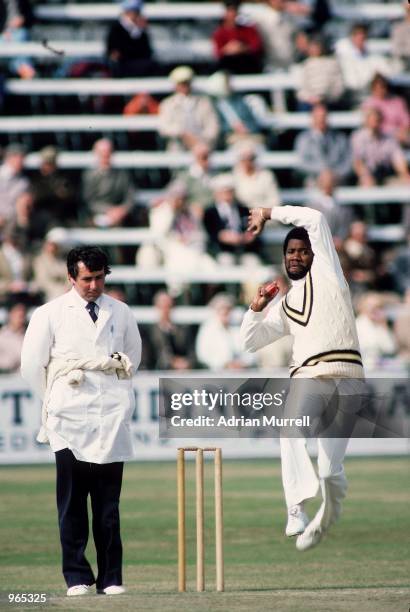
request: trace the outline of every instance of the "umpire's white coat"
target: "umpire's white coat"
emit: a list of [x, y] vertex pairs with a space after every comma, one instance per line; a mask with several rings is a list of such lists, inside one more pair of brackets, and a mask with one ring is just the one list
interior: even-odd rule
[[[43, 399], [46, 387], [46, 368], [52, 359], [74, 359], [107, 356], [116, 351], [127, 354], [133, 365], [134, 371], [138, 368], [141, 356], [141, 340], [135, 318], [127, 305], [104, 294], [98, 299], [99, 313], [96, 325], [91, 319], [85, 307], [86, 303], [73, 288], [70, 292], [40, 307], [33, 313], [24, 339], [21, 368], [22, 376], [39, 397]], [[70, 386], [63, 377], [56, 379], [47, 397], [47, 432], [52, 450], [56, 451], [65, 448], [70, 448], [78, 460], [96, 463], [107, 463], [127, 460], [133, 457], [132, 441], [129, 426], [135, 403], [131, 379], [119, 380], [116, 374], [107, 374], [102, 371], [92, 371], [86, 370], [84, 381], [77, 387]]]

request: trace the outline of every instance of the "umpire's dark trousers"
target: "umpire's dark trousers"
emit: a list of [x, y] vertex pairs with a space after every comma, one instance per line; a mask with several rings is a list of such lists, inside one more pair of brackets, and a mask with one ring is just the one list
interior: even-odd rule
[[[96, 583], [97, 590], [113, 585], [122, 585], [122, 545], [120, 535], [119, 502], [122, 482], [123, 462], [103, 464], [90, 463], [77, 460], [68, 448], [55, 452], [57, 475], [57, 501], [60, 537], [62, 548], [62, 569], [68, 587], [81, 584], [91, 585]], [[92, 511], [92, 527], [97, 556], [98, 574], [96, 580], [85, 554], [89, 531], [87, 500], [90, 494]]]

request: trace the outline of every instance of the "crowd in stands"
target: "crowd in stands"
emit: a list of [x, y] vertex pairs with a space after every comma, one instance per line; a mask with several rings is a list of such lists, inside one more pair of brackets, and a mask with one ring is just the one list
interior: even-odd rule
[[[4, 314], [0, 337], [0, 372], [14, 372], [18, 367], [21, 341], [31, 308], [67, 291], [64, 250], [60, 245], [60, 227], [98, 228], [149, 227], [155, 239], [142, 245], [109, 248], [114, 264], [134, 265], [149, 271], [162, 267], [168, 274], [163, 287], [147, 282], [145, 288], [112, 288], [112, 294], [135, 305], [153, 306], [156, 314], [155, 324], [142, 325], [145, 369], [225, 369], [287, 366], [291, 348], [287, 339], [250, 357], [241, 351], [238, 336], [240, 316], [255, 290], [255, 270], [265, 265], [275, 266], [273, 274], [280, 277], [282, 296], [288, 288], [282, 273], [280, 248], [257, 241], [246, 231], [249, 208], [282, 205], [281, 190], [299, 187], [309, 189], [305, 204], [323, 212], [329, 223], [356, 308], [359, 337], [367, 369], [388, 362], [410, 364], [410, 204], [384, 206], [374, 212], [379, 224], [397, 222], [403, 227], [408, 243], [374, 243], [369, 238], [368, 216], [364, 206], [340, 204], [338, 193], [340, 187], [410, 186], [410, 173], [407, 160], [410, 144], [410, 117], [407, 90], [392, 87], [388, 76], [410, 68], [410, 7], [402, 21], [391, 28], [393, 58], [387, 59], [368, 51], [368, 26], [354, 23], [346, 37], [331, 40], [327, 32], [332, 13], [324, 0], [311, 3], [264, 0], [252, 21], [236, 0], [225, 0], [223, 19], [212, 35], [214, 58], [204, 91], [195, 89], [195, 72], [189, 61], [168, 71], [174, 92], [159, 97], [144, 92], [127, 101], [123, 114], [158, 114], [158, 148], [177, 154], [189, 153], [191, 161], [184, 167], [161, 175], [158, 194], [146, 205], [141, 203], [139, 174], [115, 164], [116, 140], [105, 136], [92, 143], [93, 165], [76, 174], [59, 167], [59, 151], [52, 141], [39, 149], [40, 167], [28, 171], [25, 162], [28, 149], [16, 141], [4, 147], [0, 169], [0, 308]], [[141, 0], [124, 0], [118, 19], [107, 30], [106, 67], [111, 77], [137, 77], [161, 74], [162, 68], [155, 57]], [[309, 113], [310, 126], [298, 132], [275, 133], [267, 119], [275, 110], [266, 96], [240, 94], [233, 88], [231, 75], [281, 71], [295, 68], [299, 71], [299, 87], [290, 103], [294, 110]], [[1, 42], [28, 40], [33, 16], [30, 6], [21, 0], [0, 1]], [[248, 272], [249, 280], [234, 287], [209, 283], [194, 288], [181, 282], [177, 272], [208, 272], [239, 265]], [[260, 163], [263, 152], [293, 149], [297, 162], [294, 170], [274, 172]], [[178, 325], [173, 320], [176, 305], [206, 305], [208, 314], [200, 325]], [[332, 128], [328, 113], [335, 110], [362, 110], [362, 125], [352, 131]], [[42, 69], [29, 58], [22, 57], [7, 64], [8, 73], [26, 79], [38, 76]], [[223, 150], [231, 152], [232, 165], [222, 172], [211, 162], [214, 152]]]

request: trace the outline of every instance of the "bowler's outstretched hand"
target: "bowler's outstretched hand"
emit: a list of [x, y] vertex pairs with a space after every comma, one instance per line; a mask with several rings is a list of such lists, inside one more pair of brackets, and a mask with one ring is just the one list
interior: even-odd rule
[[261, 233], [266, 222], [270, 218], [271, 210], [268, 208], [255, 208], [250, 211], [248, 218], [248, 222], [247, 231], [254, 235], [256, 237]]

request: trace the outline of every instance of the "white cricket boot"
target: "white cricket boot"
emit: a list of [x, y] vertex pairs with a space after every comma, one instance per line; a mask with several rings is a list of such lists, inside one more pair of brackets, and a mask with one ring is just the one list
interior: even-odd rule
[[75, 585], [68, 588], [67, 592], [67, 596], [69, 597], [78, 596], [82, 596], [86, 595], [90, 593], [90, 585], [81, 584], [79, 585]]
[[302, 504], [297, 504], [288, 508], [288, 520], [285, 531], [285, 535], [288, 537], [296, 536], [304, 532], [305, 529], [309, 522], [309, 519], [307, 515], [304, 511]]

